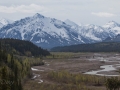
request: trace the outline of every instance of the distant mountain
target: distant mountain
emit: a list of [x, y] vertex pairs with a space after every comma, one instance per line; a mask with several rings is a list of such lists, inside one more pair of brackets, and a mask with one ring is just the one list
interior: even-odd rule
[[111, 37], [106, 38], [104, 41], [105, 42], [120, 42], [120, 34], [119, 34], [116, 36], [111, 38]]
[[12, 20], [4, 19], [6, 18], [1, 18], [0, 21], [0, 28], [2, 28], [4, 26], [13, 22]]
[[113, 21], [103, 26], [104, 27], [93, 25], [78, 25], [75, 23], [69, 20], [64, 21], [58, 20], [54, 18], [52, 18], [46, 17], [38, 13], [31, 17], [27, 17], [20, 20], [14, 22], [10, 24], [8, 24], [0, 29], [0, 38], [12, 38], [24, 40], [28, 40], [39, 46], [43, 47], [44, 48], [50, 48], [54, 47], [59, 46], [71, 45], [76, 44], [91, 43], [100, 42], [104, 40], [108, 37], [114, 37], [118, 34], [120, 34], [119, 30], [120, 26], [115, 21], [113, 24]]
[[55, 47], [50, 50], [53, 52], [120, 52], [120, 42], [100, 42], [102, 43], [98, 43], [86, 44], [82, 44], [67, 46], [59, 47]]
[[110, 30], [108, 31], [115, 34], [115, 36], [119, 34], [120, 34], [120, 24], [118, 24], [118, 23], [114, 21], [111, 21], [107, 23], [102, 27], [105, 28], [106, 30]]

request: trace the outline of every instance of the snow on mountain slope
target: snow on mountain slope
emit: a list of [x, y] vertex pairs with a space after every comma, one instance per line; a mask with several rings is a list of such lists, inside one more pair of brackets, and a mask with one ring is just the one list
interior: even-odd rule
[[75, 32], [79, 32], [79, 30], [83, 29], [82, 23], [81, 26], [76, 24], [77, 23], [72, 22], [72, 21], [68, 19], [64, 21], [67, 25], [70, 25], [71, 29], [73, 29]]
[[83, 42], [82, 40], [78, 39], [78, 35], [75, 31], [74, 33], [73, 30], [70, 25], [67, 25], [66, 23], [56, 19], [52, 18], [44, 17], [44, 16], [37, 13], [38, 14], [36, 14], [32, 17], [27, 17], [23, 19], [13, 22], [15, 23], [9, 24], [6, 26], [0, 29], [0, 37], [5, 38], [15, 38], [24, 40], [28, 40], [31, 41], [39, 46], [46, 47], [51, 47], [64, 45], [81, 43]]
[[114, 23], [110, 23], [103, 26], [104, 27], [93, 25], [87, 25], [83, 26], [83, 25], [80, 26], [73, 22], [69, 20], [63, 21], [65, 22], [52, 18], [46, 17], [38, 13], [31, 17], [27, 17], [20, 20], [14, 22], [10, 24], [8, 24], [0, 29], [0, 37], [3, 38], [13, 38], [25, 40], [28, 40], [39, 46], [43, 47], [44, 48], [51, 48], [57, 46], [71, 45], [75, 44], [90, 43], [99, 42], [107, 38], [108, 37], [113, 37], [118, 33], [120, 33], [120, 32], [118, 32], [120, 27], [119, 24]]
[[4, 26], [1, 22], [0, 24], [0, 28], [2, 28]]
[[13, 22], [13, 21], [3, 18], [1, 18], [0, 21], [3, 25], [6, 25]]
[[113, 21], [111, 21], [107, 23], [102, 27], [107, 28], [112, 28], [120, 26], [117, 22]]
[[111, 21], [107, 23], [102, 27], [104, 28], [111, 31], [112, 32], [116, 35], [120, 34], [120, 24], [118, 24], [118, 23], [114, 21]]
[[84, 27], [86, 28], [85, 29], [84, 36], [95, 40], [97, 41], [101, 41], [107, 38], [108, 36], [113, 37], [114, 35], [114, 34], [109, 32], [108, 30], [103, 28], [104, 27], [93, 25], [88, 25]]
[[120, 34], [119, 34], [116, 36], [111, 38], [109, 37], [104, 40], [104, 42], [120, 42]]
[[4, 26], [13, 22], [12, 20], [4, 19], [6, 18], [1, 18], [0, 21], [0, 28], [2, 28]]
[[64, 21], [65, 23], [71, 26], [77, 26], [77, 24], [68, 19]]
[[68, 23], [66, 24], [71, 25], [71, 28], [73, 28], [75, 32], [76, 32], [80, 35], [89, 40], [91, 41], [89, 42], [94, 41], [92, 42], [101, 41], [105, 39], [109, 36], [109, 37], [113, 37], [115, 35], [108, 30], [100, 26], [92, 25], [92, 24], [81, 26], [80, 26], [69, 20], [66, 20], [65, 23]]

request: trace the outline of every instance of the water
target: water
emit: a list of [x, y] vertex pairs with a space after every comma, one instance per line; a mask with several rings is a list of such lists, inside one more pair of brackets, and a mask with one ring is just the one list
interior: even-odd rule
[[[107, 71], [105, 72], [109, 71], [118, 70], [113, 66], [119, 67], [120, 67], [120, 64], [117, 64], [113, 65], [107, 65], [101, 66], [99, 67], [103, 70], [99, 70], [93, 71], [94, 70], [84, 73], [85, 74], [95, 75], [104, 76], [120, 76], [118, 75], [113, 75], [101, 74], [97, 74], [100, 72]], [[116, 66], [116, 65], [117, 65], [118, 66]]]
[[45, 70], [40, 70], [33, 68], [30, 69], [33, 71], [43, 71]]

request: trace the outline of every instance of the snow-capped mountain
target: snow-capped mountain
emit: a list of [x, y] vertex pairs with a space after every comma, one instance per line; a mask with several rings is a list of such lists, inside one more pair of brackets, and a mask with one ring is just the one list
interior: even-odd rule
[[[52, 18], [46, 17], [38, 13], [31, 17], [27, 17], [23, 19], [16, 21], [10, 24], [8, 24], [0, 29], [0, 37], [3, 38], [13, 38], [25, 40], [28, 40], [39, 46], [43, 47], [44, 48], [51, 48], [57, 46], [71, 45], [76, 44], [88, 43], [99, 42], [107, 38], [108, 37], [114, 37], [116, 34], [113, 29], [112, 31], [112, 26], [113, 25], [109, 24], [111, 28], [111, 29], [108, 28], [104, 26], [105, 27], [102, 27], [94, 25], [78, 25], [75, 23], [69, 20], [64, 21], [58, 20], [54, 18]], [[118, 25], [117, 25], [118, 27], [120, 26]], [[115, 25], [114, 29], [116, 27]]]
[[13, 22], [14, 21], [3, 18], [0, 18], [0, 28], [2, 28], [4, 26]]
[[59, 20], [53, 18], [45, 17], [43, 15], [36, 13], [38, 14], [36, 14], [32, 17], [27, 17], [23, 19], [13, 22], [15, 23], [9, 24], [6, 26], [0, 29], [0, 37], [5, 38], [14, 38], [19, 39], [32, 41], [34, 43], [39, 46], [50, 48], [51, 47], [65, 45], [81, 43], [84, 42], [78, 38], [78, 36], [77, 32], [72, 32], [74, 31], [71, 27], [71, 26], [66, 24], [66, 23]]
[[114, 33], [116, 35], [120, 34], [120, 24], [119, 24], [114, 21], [111, 21], [107, 23], [103, 26], [106, 30], [110, 30], [109, 31]]

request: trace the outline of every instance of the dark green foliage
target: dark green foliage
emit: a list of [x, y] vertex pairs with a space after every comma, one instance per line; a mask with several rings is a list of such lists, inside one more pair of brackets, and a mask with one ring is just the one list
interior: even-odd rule
[[[6, 53], [2, 50], [0, 52], [0, 56], [1, 60], [0, 63], [2, 63], [2, 65], [0, 67], [0, 90], [22, 90], [22, 87], [21, 80], [25, 80], [23, 78], [28, 76], [28, 72], [29, 72], [31, 71], [29, 62], [26, 62], [27, 65], [25, 66], [23, 66], [24, 64], [22, 66], [22, 63], [23, 61], [23, 63], [27, 60], [23, 60], [22, 62], [21, 62], [13, 57], [14, 56]], [[26, 68], [30, 68], [25, 72], [24, 70], [26, 70]], [[22, 68], [22, 67], [23, 67], [23, 71]]]
[[6, 38], [8, 39], [0, 39], [1, 48], [0, 46], [0, 48], [3, 49], [3, 48], [8, 52], [12, 52], [16, 54], [19, 54], [29, 56], [45, 56], [50, 54], [48, 51], [41, 48], [35, 45], [29, 41], [14, 39], [10, 39]]
[[107, 89], [110, 90], [119, 90], [120, 86], [120, 79], [117, 77], [111, 77], [113, 78], [109, 78], [107, 79], [105, 84]]
[[[23, 90], [22, 84], [23, 85], [27, 78], [31, 78], [32, 75], [31, 70], [31, 66], [36, 65], [42, 65], [44, 64], [41, 59], [36, 57], [35, 59], [33, 56], [39, 56], [40, 57], [45, 56], [51, 54], [48, 51], [36, 46], [32, 43], [28, 41], [24, 41], [15, 39], [0, 39], [0, 90]], [[25, 57], [27, 56], [31, 56], [33, 57]], [[23, 56], [18, 56], [20, 55], [25, 55]], [[13, 55], [14, 54], [16, 55]]]
[[5, 65], [3, 68], [2, 66], [1, 73], [1, 79], [2, 77], [1, 86], [1, 90], [8, 90], [9, 86], [10, 85], [6, 85], [5, 83], [8, 79], [7, 68]]
[[41, 58], [33, 58], [29, 60], [25, 57], [26, 58], [20, 58], [17, 56], [15, 57], [11, 54], [6, 53], [4, 50], [0, 50], [0, 90], [23, 90], [22, 85], [25, 81], [26, 79], [31, 77], [32, 73], [31, 72], [31, 66], [34, 65], [41, 65], [43, 64], [42, 60], [39, 59]]
[[101, 42], [101, 43], [87, 44], [72, 45], [70, 46], [58, 47], [52, 48], [51, 51], [62, 52], [120, 52], [120, 43], [118, 42]]

